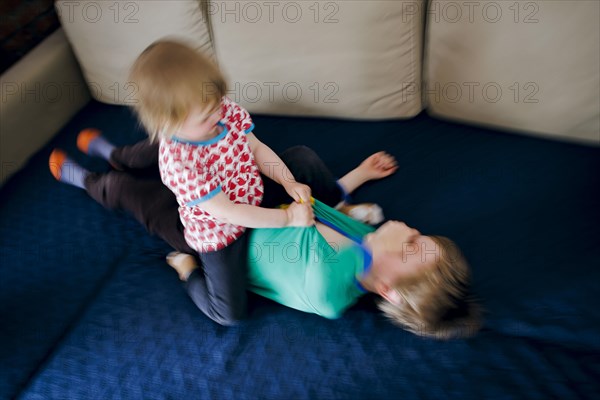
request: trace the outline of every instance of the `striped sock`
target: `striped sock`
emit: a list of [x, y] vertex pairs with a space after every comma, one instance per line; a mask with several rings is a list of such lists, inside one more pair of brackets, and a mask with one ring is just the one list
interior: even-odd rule
[[69, 184], [80, 188], [85, 189], [84, 183], [89, 171], [80, 166], [68, 157], [64, 151], [57, 149], [55, 149], [51, 154], [49, 158], [49, 165], [50, 171], [54, 178], [61, 182]]
[[81, 131], [77, 138], [77, 148], [84, 153], [90, 156], [100, 157], [110, 162], [110, 156], [115, 147], [115, 146], [102, 136], [100, 130], [89, 128]]

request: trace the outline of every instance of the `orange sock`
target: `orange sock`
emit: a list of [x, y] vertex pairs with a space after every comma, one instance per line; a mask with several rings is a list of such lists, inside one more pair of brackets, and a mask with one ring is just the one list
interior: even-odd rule
[[80, 132], [77, 138], [77, 147], [81, 151], [89, 156], [96, 157], [100, 157], [111, 163], [111, 154], [116, 147], [104, 137], [98, 129], [88, 128]]
[[60, 181], [62, 173], [62, 167], [67, 157], [66, 153], [63, 151], [55, 148], [52, 152], [49, 158], [49, 165], [50, 171], [56, 180]]
[[84, 153], [89, 155], [89, 147], [90, 143], [101, 135], [101, 133], [99, 130], [92, 128], [83, 129], [79, 134], [77, 138], [77, 145], [78, 149]]
[[50, 155], [49, 160], [49, 165], [50, 171], [54, 178], [58, 181], [84, 189], [85, 189], [85, 180], [89, 173], [89, 172], [69, 158], [65, 152], [59, 149], [54, 149]]

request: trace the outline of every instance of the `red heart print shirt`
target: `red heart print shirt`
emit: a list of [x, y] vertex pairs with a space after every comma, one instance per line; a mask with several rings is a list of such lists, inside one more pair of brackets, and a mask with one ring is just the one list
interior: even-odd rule
[[244, 233], [245, 227], [222, 222], [201, 208], [203, 203], [222, 191], [234, 203], [259, 206], [262, 200], [264, 187], [258, 166], [250, 149], [246, 134], [252, 132], [254, 125], [248, 111], [224, 96], [221, 103], [223, 117], [220, 121], [221, 133], [209, 140], [201, 142], [192, 142], [175, 137], [161, 140], [159, 152], [159, 167], [162, 181], [176, 196], [179, 206], [180, 219], [184, 227], [185, 240], [192, 248], [201, 253], [219, 250], [232, 243]]

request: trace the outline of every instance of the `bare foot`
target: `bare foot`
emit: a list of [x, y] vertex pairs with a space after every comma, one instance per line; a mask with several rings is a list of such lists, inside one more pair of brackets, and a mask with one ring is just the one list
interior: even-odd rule
[[166, 259], [167, 264], [174, 268], [178, 273], [180, 280], [187, 281], [189, 276], [198, 266], [194, 257], [188, 254], [177, 252], [176, 251], [168, 254]]
[[381, 207], [376, 204], [372, 203], [363, 203], [359, 204], [353, 205], [344, 204], [338, 208], [339, 211], [361, 222], [366, 223], [372, 225], [376, 225], [384, 220], [384, 216]]

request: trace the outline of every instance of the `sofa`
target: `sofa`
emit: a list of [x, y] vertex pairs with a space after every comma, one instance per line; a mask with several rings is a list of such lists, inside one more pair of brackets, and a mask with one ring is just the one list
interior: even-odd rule
[[[0, 321], [0, 398], [38, 399], [93, 398], [343, 399], [440, 398], [598, 398], [600, 394], [600, 321], [596, 301], [600, 286], [600, 211], [600, 51], [597, 1], [373, 1], [259, 2], [178, 0], [143, 2], [56, 1], [54, 7], [62, 25], [1, 75], [0, 154], [2, 173], [0, 192]], [[252, 113], [256, 136], [278, 152], [299, 143], [314, 148], [338, 177], [374, 151], [385, 150], [397, 157], [401, 169], [392, 177], [366, 185], [353, 195], [353, 202], [378, 202], [387, 218], [401, 220], [425, 233], [449, 236], [461, 246], [473, 269], [473, 289], [486, 311], [484, 326], [473, 339], [438, 341], [416, 336], [393, 325], [377, 311], [374, 297], [366, 296], [339, 319], [329, 320], [290, 309], [251, 294], [248, 319], [236, 327], [222, 327], [198, 312], [164, 259], [170, 247], [147, 232], [128, 214], [103, 209], [80, 190], [57, 183], [47, 169], [51, 149], [61, 147], [87, 168], [102, 172], [111, 167], [77, 152], [74, 140], [81, 129], [95, 126], [116, 144], [132, 144], [146, 136], [129, 107], [135, 102], [135, 84], [127, 81], [127, 69], [145, 46], [164, 36], [188, 42], [215, 59], [231, 83], [230, 97]]]

